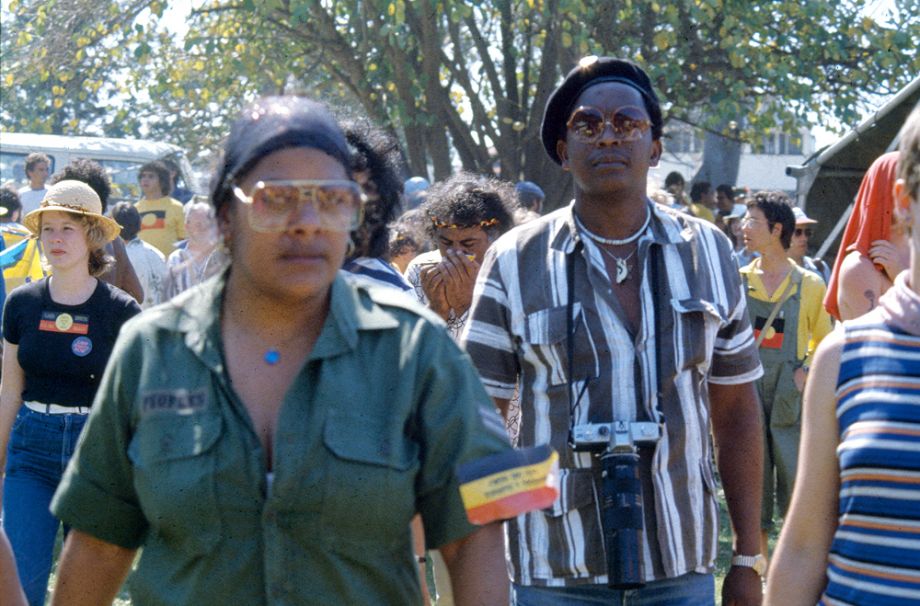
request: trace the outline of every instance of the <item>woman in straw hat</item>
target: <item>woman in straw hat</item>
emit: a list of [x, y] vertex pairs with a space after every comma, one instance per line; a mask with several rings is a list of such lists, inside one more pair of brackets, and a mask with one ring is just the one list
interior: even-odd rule
[[101, 214], [101, 202], [93, 190], [82, 182], [64, 180], [49, 188], [39, 208], [26, 215], [24, 224], [40, 241], [52, 276], [20, 286], [9, 295], [3, 314], [4, 343], [0, 395], [0, 468], [6, 472], [2, 484], [3, 524], [12, 544], [18, 570], [30, 604], [40, 604], [44, 601], [59, 522], [49, 511], [49, 505], [84, 424], [121, 325], [141, 310], [135, 301], [124, 292], [97, 279], [110, 263], [102, 247], [118, 235], [121, 226]]
[[62, 551], [53, 604], [109, 604], [129, 571], [137, 548], [144, 547], [130, 582], [133, 604], [419, 604], [422, 600], [409, 529], [414, 514], [422, 514], [428, 546], [443, 551], [459, 603], [497, 604], [509, 601], [502, 532], [499, 524], [471, 525], [461, 500], [456, 465], [511, 450], [499, 417], [469, 361], [438, 324], [401, 293], [348, 278], [340, 269], [361, 214], [361, 191], [350, 171], [351, 159], [346, 139], [326, 108], [301, 97], [274, 97], [255, 102], [234, 124], [212, 184], [212, 201], [231, 261], [228, 270], [130, 322], [123, 331], [80, 444], [51, 508], [72, 530]]

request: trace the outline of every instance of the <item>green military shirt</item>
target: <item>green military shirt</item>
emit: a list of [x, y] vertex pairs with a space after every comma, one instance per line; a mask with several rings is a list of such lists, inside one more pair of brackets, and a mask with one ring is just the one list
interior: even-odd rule
[[340, 275], [333, 284], [329, 315], [310, 356], [285, 397], [274, 438], [273, 483], [268, 482], [262, 449], [243, 405], [232, 389], [223, 357], [219, 321], [224, 275], [128, 322], [122, 330], [78, 448], [51, 507], [65, 523], [108, 542], [128, 548], [144, 547], [141, 559], [129, 583], [134, 604], [418, 604], [421, 599], [409, 528], [414, 513], [421, 512], [430, 549], [473, 533], [459, 495], [455, 465], [510, 448], [501, 421], [468, 358], [428, 314], [395, 290], [358, 286]]

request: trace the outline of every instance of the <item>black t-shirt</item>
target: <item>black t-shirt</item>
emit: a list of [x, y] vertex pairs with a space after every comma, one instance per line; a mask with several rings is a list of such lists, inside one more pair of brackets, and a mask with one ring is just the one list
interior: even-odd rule
[[3, 333], [6, 340], [18, 346], [18, 361], [24, 372], [23, 400], [72, 406], [90, 406], [93, 399], [122, 324], [141, 310], [133, 298], [119, 289], [100, 281], [93, 293], [84, 303], [77, 305], [64, 305], [52, 301], [47, 278], [18, 287], [8, 296], [3, 314]]

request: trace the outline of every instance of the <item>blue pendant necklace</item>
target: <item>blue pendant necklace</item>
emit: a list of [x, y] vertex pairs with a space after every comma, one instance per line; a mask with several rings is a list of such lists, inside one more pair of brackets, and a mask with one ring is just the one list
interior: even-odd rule
[[263, 353], [263, 358], [264, 362], [270, 366], [277, 365], [280, 361], [281, 356], [279, 351], [274, 348], [270, 348]]

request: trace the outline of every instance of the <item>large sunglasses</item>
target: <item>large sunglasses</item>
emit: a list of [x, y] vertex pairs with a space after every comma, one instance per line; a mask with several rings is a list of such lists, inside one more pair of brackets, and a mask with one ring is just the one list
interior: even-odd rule
[[363, 198], [360, 186], [356, 182], [344, 180], [279, 180], [258, 182], [248, 196], [236, 185], [233, 190], [236, 197], [242, 202], [250, 206], [249, 219], [250, 225], [254, 230], [262, 232], [280, 232], [286, 230], [292, 213], [299, 213], [304, 205], [311, 204], [320, 227], [329, 231], [346, 232], [355, 230], [361, 223], [363, 211]]
[[794, 235], [798, 237], [804, 235], [809, 238], [813, 236], [813, 230], [810, 228], [795, 228]]
[[611, 127], [615, 140], [626, 142], [640, 139], [651, 127], [651, 122], [646, 112], [637, 106], [627, 106], [617, 109], [607, 116], [599, 109], [591, 106], [580, 106], [573, 111], [566, 125], [569, 131], [582, 142], [589, 143], [595, 143], [606, 130], [607, 124]]

